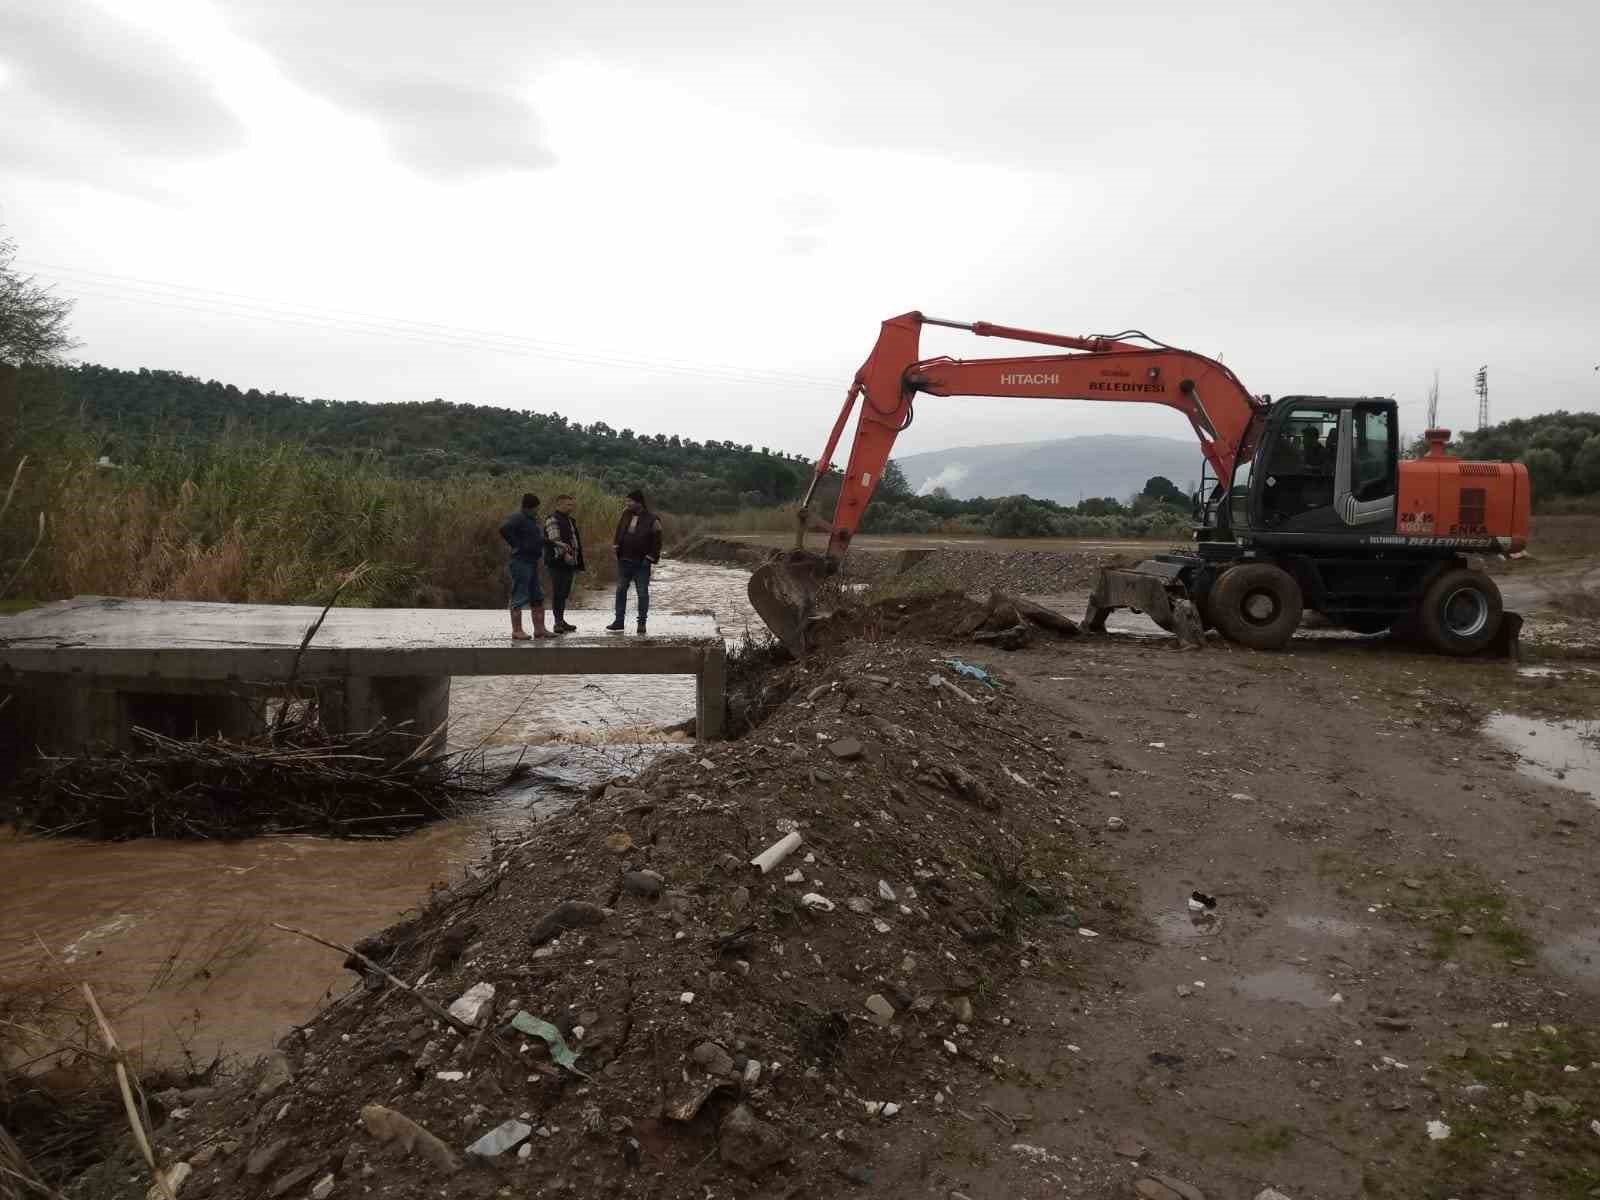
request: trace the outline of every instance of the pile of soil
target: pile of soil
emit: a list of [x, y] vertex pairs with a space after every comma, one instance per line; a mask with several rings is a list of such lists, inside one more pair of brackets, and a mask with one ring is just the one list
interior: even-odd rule
[[[1106, 551], [1056, 551], [1022, 550], [1003, 553], [989, 550], [943, 548], [909, 565], [899, 576], [907, 581], [935, 580], [968, 590], [997, 590], [1025, 594], [1051, 594], [1089, 589], [1102, 568], [1131, 565], [1133, 560], [1121, 553]], [[1165, 547], [1152, 543], [1152, 553]]]
[[[1072, 766], [1075, 733], [1045, 706], [1017, 703], [1004, 683], [958, 675], [928, 643], [852, 641], [778, 672], [784, 697], [748, 738], [659, 761], [637, 777], [615, 782], [496, 853], [475, 878], [435, 897], [421, 914], [357, 948], [439, 1006], [456, 1005], [462, 1033], [374, 974], [295, 1033], [255, 1072], [214, 1093], [190, 1097], [156, 1137], [167, 1163], [189, 1163], [188, 1196], [486, 1195], [499, 1191], [574, 1196], [828, 1195], [849, 1187], [909, 1186], [925, 1177], [929, 1147], [975, 1118], [962, 1110], [984, 1086], [1012, 1071], [1008, 986], [1023, 977], [1067, 981], [1119, 918], [1119, 901], [1104, 900], [1070, 817], [1084, 786]], [[75, 1196], [137, 1195], [135, 1162], [125, 1154], [79, 1182]], [[794, 833], [801, 844], [764, 875], [750, 860]], [[509, 1146], [492, 1157], [467, 1148], [501, 1127]]]

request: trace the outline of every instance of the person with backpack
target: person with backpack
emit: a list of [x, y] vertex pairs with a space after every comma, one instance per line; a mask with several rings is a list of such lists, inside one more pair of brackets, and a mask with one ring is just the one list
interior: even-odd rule
[[557, 497], [554, 510], [544, 523], [545, 559], [552, 582], [551, 608], [554, 620], [552, 628], [557, 635], [576, 631], [576, 627], [566, 622], [564, 614], [576, 574], [585, 570], [585, 566], [580, 532], [573, 516], [576, 504], [574, 496], [564, 494]]

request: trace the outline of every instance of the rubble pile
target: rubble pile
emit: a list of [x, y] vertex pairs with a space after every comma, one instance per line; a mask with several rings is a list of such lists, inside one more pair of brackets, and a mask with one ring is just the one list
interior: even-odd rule
[[[1002, 679], [924, 643], [856, 641], [783, 669], [782, 698], [744, 739], [661, 759], [637, 777], [612, 782], [496, 853], [474, 877], [435, 897], [418, 916], [358, 944], [348, 963], [364, 980], [283, 1041], [267, 1063], [223, 1089], [161, 1100], [170, 1116], [155, 1138], [165, 1164], [189, 1164], [183, 1197], [527, 1194], [678, 1197], [765, 1192], [825, 1195], [911, 1171], [983, 1085], [1008, 1075], [1007, 1048], [1024, 1023], [1005, 995], [1021, 973], [1067, 981], [1114, 914], [1096, 905], [1072, 812], [1084, 786], [1073, 770], [1069, 722], [1013, 700]], [[79, 1182], [75, 1196], [137, 1195], [148, 1182], [126, 1156]]]

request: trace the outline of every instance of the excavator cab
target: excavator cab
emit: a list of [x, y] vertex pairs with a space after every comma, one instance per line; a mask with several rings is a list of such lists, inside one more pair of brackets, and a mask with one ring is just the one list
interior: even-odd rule
[[1398, 423], [1395, 401], [1381, 398], [1344, 399], [1298, 396], [1281, 399], [1270, 413], [1256, 452], [1237, 461], [1227, 500], [1230, 532], [1237, 538], [1270, 541], [1362, 537], [1394, 530], [1399, 458]]

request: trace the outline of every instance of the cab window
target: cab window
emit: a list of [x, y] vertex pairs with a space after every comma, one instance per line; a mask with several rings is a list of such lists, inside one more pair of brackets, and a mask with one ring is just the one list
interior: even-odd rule
[[1364, 405], [1356, 407], [1354, 424], [1355, 442], [1352, 469], [1351, 492], [1358, 501], [1378, 500], [1394, 494], [1396, 490], [1396, 436], [1392, 412], [1385, 406]]
[[1263, 518], [1268, 528], [1285, 524], [1304, 513], [1331, 506], [1334, 500], [1334, 479], [1338, 448], [1339, 409], [1334, 407], [1302, 406], [1291, 411], [1279, 425], [1265, 465], [1265, 475], [1261, 481]]

